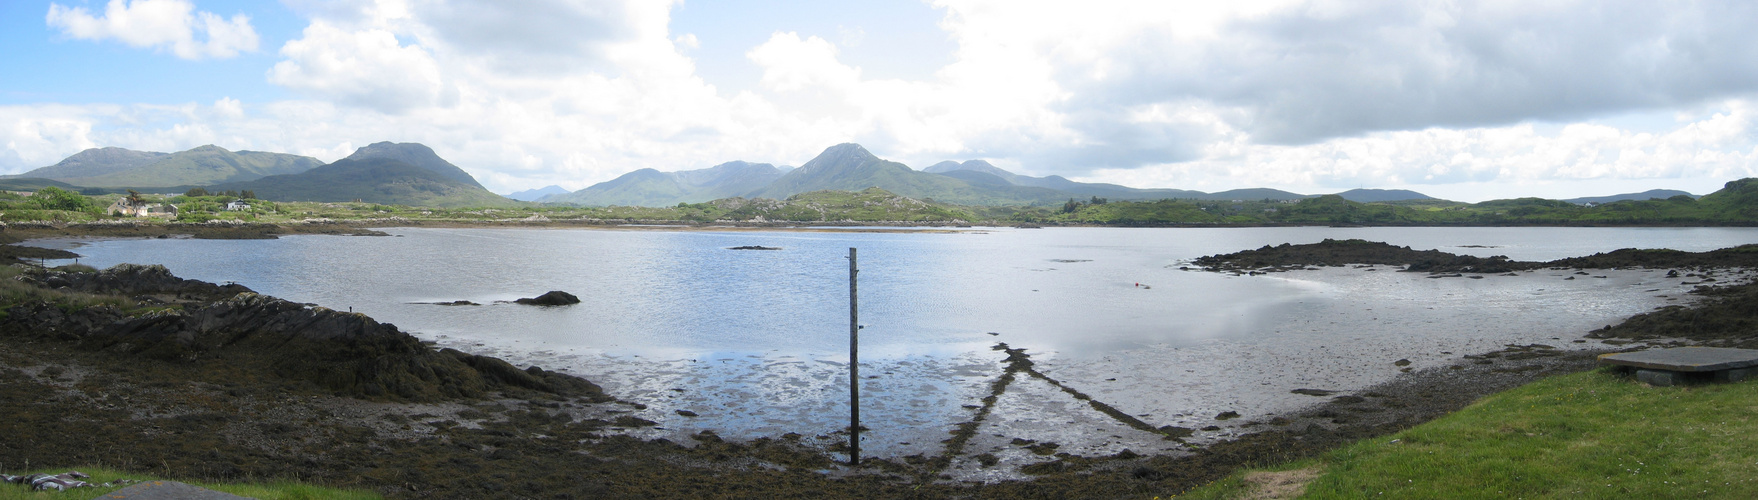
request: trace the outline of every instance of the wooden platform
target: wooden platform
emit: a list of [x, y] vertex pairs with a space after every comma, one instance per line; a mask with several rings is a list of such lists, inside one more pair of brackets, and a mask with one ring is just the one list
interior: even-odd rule
[[1635, 368], [1638, 380], [1658, 386], [1669, 386], [1681, 383], [1688, 378], [1700, 378], [1728, 382], [1740, 381], [1750, 377], [1758, 377], [1758, 350], [1708, 347], [1680, 347], [1601, 355], [1598, 359], [1604, 363]]

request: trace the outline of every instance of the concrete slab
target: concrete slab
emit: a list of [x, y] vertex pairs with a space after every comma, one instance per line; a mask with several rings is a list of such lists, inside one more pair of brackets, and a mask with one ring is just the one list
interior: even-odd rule
[[146, 481], [112, 492], [98, 496], [94, 500], [124, 499], [133, 500], [236, 500], [249, 498], [211, 490], [175, 481]]
[[1758, 366], [1758, 350], [1746, 349], [1704, 347], [1680, 347], [1601, 355], [1598, 359], [1604, 363], [1635, 367], [1644, 369], [1683, 372], [1710, 372]]
[[1670, 371], [1639, 369], [1636, 373], [1636, 377], [1638, 381], [1659, 387], [1667, 387], [1681, 384], [1684, 378], [1682, 373]]

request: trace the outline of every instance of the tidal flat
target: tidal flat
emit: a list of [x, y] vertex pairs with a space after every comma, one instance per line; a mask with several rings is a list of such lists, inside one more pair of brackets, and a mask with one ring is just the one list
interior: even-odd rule
[[[1227, 243], [1217, 253], [1335, 232], [1261, 234], [1193, 244], [1176, 230], [1058, 230], [929, 235], [672, 235], [620, 240], [626, 251], [585, 251], [602, 233], [386, 229], [402, 238], [293, 237], [260, 241], [101, 240], [76, 249], [89, 264], [126, 256], [165, 263], [180, 275], [247, 284], [267, 293], [340, 310], [351, 307], [442, 346], [582, 376], [603, 386], [623, 406], [546, 410], [579, 421], [599, 420], [591, 439], [681, 444], [693, 453], [729, 454], [751, 467], [750, 449], [791, 450], [826, 477], [871, 477], [833, 465], [846, 416], [846, 375], [834, 341], [807, 334], [820, 328], [836, 333], [838, 311], [812, 312], [838, 300], [834, 270], [824, 286], [802, 285], [820, 276], [800, 269], [828, 262], [847, 246], [862, 246], [864, 281], [881, 269], [942, 269], [862, 282], [879, 309], [865, 332], [863, 362], [867, 453], [882, 459], [874, 470], [960, 488], [975, 483], [1010, 489], [1022, 478], [1047, 491], [1076, 484], [1082, 475], [1127, 474], [1129, 491], [1164, 493], [1234, 459], [1260, 460], [1267, 449], [1287, 453], [1419, 422], [1493, 390], [1546, 374], [1585, 368], [1593, 350], [1616, 348], [1582, 334], [1655, 307], [1692, 302], [1693, 277], [1668, 277], [1665, 270], [1535, 270], [1514, 276], [1434, 278], [1384, 265], [1236, 276], [1189, 269], [1189, 260]], [[1537, 260], [1592, 253], [1573, 248], [1537, 248], [1543, 237], [1497, 241], [1470, 234], [1444, 233], [1456, 251], [1486, 250]], [[451, 308], [409, 302], [469, 299], [480, 303], [551, 288], [575, 291], [588, 301], [575, 309], [522, 309], [513, 305]], [[432, 433], [508, 432], [504, 409], [458, 413], [404, 426]], [[1631, 233], [1597, 242], [1602, 251], [1645, 238], [1679, 241], [1679, 232]], [[1681, 246], [1714, 246], [1752, 237], [1751, 231], [1721, 230]], [[1013, 236], [1064, 232], [1054, 242], [1022, 251]], [[734, 240], [782, 248], [779, 252], [729, 252]], [[556, 254], [531, 239], [574, 250], [574, 260], [544, 263]], [[774, 253], [795, 261], [725, 260]], [[555, 287], [526, 282], [528, 273], [547, 273]], [[1745, 274], [1721, 270], [1719, 282], [1738, 283]], [[299, 279], [258, 279], [251, 274], [290, 276], [303, 269]], [[633, 265], [632, 279], [617, 280], [617, 269]], [[933, 238], [969, 238], [951, 246]], [[255, 264], [227, 267], [230, 257]]]

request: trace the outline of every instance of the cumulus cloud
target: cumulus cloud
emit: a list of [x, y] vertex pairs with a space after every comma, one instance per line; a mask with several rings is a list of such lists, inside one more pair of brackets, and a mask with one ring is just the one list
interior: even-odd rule
[[[332, 160], [375, 140], [425, 142], [493, 188], [510, 190], [557, 184], [576, 189], [639, 168], [696, 169], [735, 159], [799, 164], [833, 143], [858, 141], [882, 156], [920, 166], [948, 159], [984, 158], [1019, 172], [1143, 186], [1216, 190], [1261, 185], [1296, 190], [1394, 185], [1418, 187], [1620, 179], [1726, 178], [1758, 174], [1752, 100], [1758, 88], [1757, 42], [1738, 22], [1755, 17], [1746, 3], [1708, 1], [1674, 4], [1573, 0], [1536, 6], [1491, 0], [1352, 3], [1309, 0], [1178, 2], [1011, 0], [932, 0], [957, 51], [930, 78], [877, 79], [843, 48], [883, 34], [777, 32], [744, 53], [761, 77], [751, 89], [731, 89], [698, 77], [691, 55], [706, 39], [668, 29], [673, 0], [283, 0], [311, 22], [298, 37], [282, 46], [267, 80], [301, 94], [304, 100], [94, 108], [10, 122], [2, 162], [69, 154], [85, 143], [174, 150], [212, 142], [228, 147], [292, 152]], [[114, 0], [104, 16], [52, 5], [52, 17], [128, 20], [135, 27], [197, 15], [185, 0]], [[1691, 115], [1673, 124], [1634, 131], [1594, 121], [1598, 116], [1677, 109]]]
[[411, 15], [429, 30], [431, 39], [444, 42], [461, 56], [480, 57], [485, 64], [497, 70], [521, 73], [553, 74], [574, 72], [582, 68], [603, 69], [608, 44], [630, 40], [636, 34], [638, 7], [624, 2], [604, 1], [587, 2], [564, 0], [427, 0]]
[[[1377, 2], [1304, 2], [1223, 16], [1210, 32], [1197, 36], [1161, 28], [1175, 10], [1124, 15], [1119, 4], [1100, 2], [1094, 8], [1104, 18], [1127, 23], [1093, 35], [1062, 30], [999, 32], [1000, 28], [972, 22], [980, 36], [1006, 37], [1050, 55], [1058, 66], [1057, 80], [1075, 96], [1061, 106], [1065, 110], [1118, 109], [1196, 99], [1244, 112], [1232, 123], [1259, 143], [1302, 144], [1378, 131], [1499, 125], [1529, 120], [1573, 120], [1632, 110], [1691, 104], [1751, 94], [1758, 84], [1758, 33], [1744, 27], [1758, 13], [1758, 6], [1745, 2], [1698, 2], [1682, 3], [1570, 1], [1545, 3], [1420, 1], [1389, 0]], [[955, 10], [993, 7], [987, 0], [949, 2]]]
[[276, 64], [268, 74], [268, 81], [323, 98], [394, 114], [439, 103], [446, 90], [438, 64], [424, 48], [418, 45], [403, 45], [392, 32], [379, 29], [347, 31], [319, 21], [305, 28], [302, 38], [287, 42], [279, 52], [287, 59]]
[[[1201, 160], [1141, 169], [1103, 169], [1086, 178], [1094, 181], [1220, 189], [1244, 186], [1270, 186], [1309, 192], [1337, 191], [1357, 187], [1411, 187], [1425, 191], [1438, 186], [1464, 184], [1514, 186], [1577, 181], [1670, 180], [1693, 186], [1700, 195], [1731, 179], [1758, 175], [1758, 104], [1748, 100], [1732, 100], [1714, 112], [1658, 133], [1635, 132], [1593, 123], [1574, 123], [1547, 132], [1532, 124], [1471, 128], [1433, 128], [1411, 131], [1378, 132], [1298, 146], [1253, 144], [1242, 141], [1221, 142]], [[1466, 199], [1513, 197], [1504, 192], [1465, 195]]]
[[111, 0], [106, 6], [102, 15], [95, 15], [83, 7], [70, 7], [51, 2], [46, 18], [47, 25], [74, 39], [98, 41], [113, 39], [134, 47], [168, 49], [178, 57], [185, 59], [226, 58], [257, 50], [260, 41], [247, 15], [237, 14], [228, 19], [207, 11], [197, 11], [189, 0]]

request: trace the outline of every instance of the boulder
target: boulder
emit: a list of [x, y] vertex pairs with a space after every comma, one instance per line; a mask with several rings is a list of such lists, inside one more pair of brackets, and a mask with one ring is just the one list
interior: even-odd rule
[[515, 303], [528, 305], [555, 306], [576, 304], [582, 302], [579, 298], [571, 294], [560, 291], [550, 291], [534, 298], [521, 298], [514, 301]]

